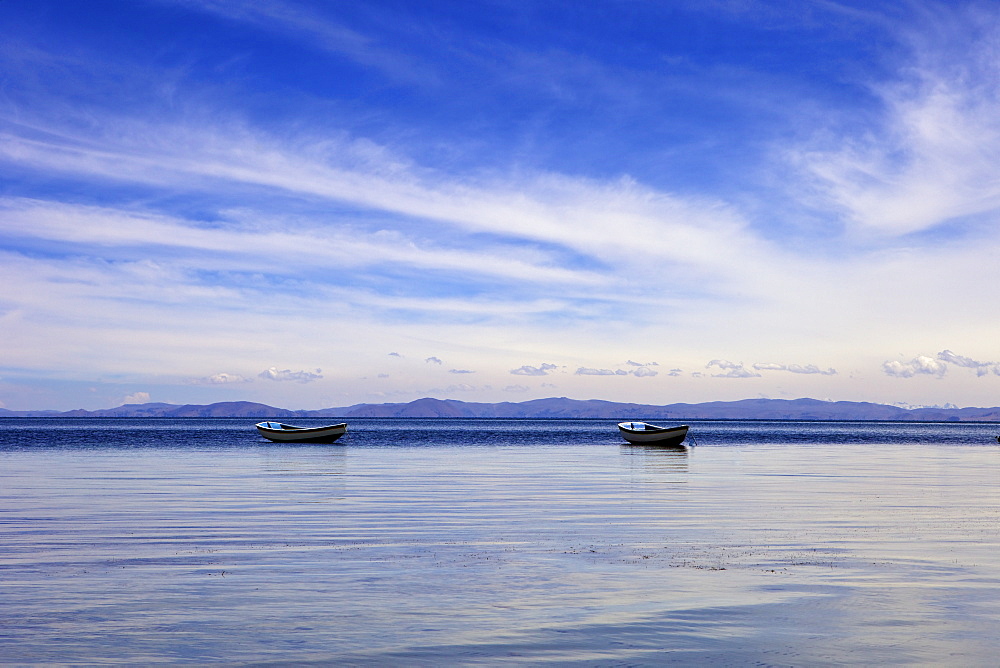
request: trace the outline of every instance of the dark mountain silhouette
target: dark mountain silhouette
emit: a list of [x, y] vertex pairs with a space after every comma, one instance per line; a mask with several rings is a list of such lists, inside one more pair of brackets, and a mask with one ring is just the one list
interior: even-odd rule
[[1000, 421], [1000, 408], [907, 408], [866, 402], [826, 401], [804, 398], [792, 400], [772, 399], [749, 399], [737, 401], [688, 404], [653, 405], [592, 400], [576, 400], [563, 397], [540, 399], [520, 402], [481, 403], [425, 398], [406, 403], [362, 404], [316, 410], [289, 410], [252, 402], [224, 402], [205, 405], [178, 405], [161, 403], [129, 404], [106, 410], [38, 411], [13, 411], [0, 409], [0, 417], [120, 417], [143, 418], [292, 418], [298, 417], [329, 418], [437, 418], [585, 418], [655, 420], [716, 419], [853, 420], [936, 421]]

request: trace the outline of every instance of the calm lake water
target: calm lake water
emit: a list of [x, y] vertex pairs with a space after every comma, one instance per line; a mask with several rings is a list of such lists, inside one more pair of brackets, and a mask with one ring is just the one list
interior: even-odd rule
[[171, 663], [397, 665], [575, 664], [580, 665], [999, 665], [1000, 650], [1000, 424], [752, 422], [690, 421], [695, 447], [680, 451], [625, 445], [611, 420], [353, 420], [348, 435], [333, 445], [273, 445], [258, 437], [250, 420], [31, 419], [0, 419], [0, 662], [7, 664]]

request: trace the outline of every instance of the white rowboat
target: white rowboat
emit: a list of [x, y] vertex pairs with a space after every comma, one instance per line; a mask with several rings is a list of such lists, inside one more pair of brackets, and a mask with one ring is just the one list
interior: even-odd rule
[[347, 432], [347, 423], [316, 427], [300, 427], [271, 421], [267, 421], [256, 424], [257, 431], [266, 439], [277, 442], [324, 443], [332, 443]]
[[636, 444], [643, 444], [673, 447], [681, 446], [687, 434], [689, 427], [685, 425], [673, 427], [662, 427], [642, 422], [624, 422], [618, 424], [620, 432], [629, 443]]

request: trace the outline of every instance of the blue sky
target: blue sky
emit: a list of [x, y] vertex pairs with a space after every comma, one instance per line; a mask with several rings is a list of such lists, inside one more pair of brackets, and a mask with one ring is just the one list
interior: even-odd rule
[[196, 0], [4, 0], [0, 9], [0, 406], [12, 409], [103, 408], [130, 402], [204, 403], [246, 399], [294, 409], [435, 397], [494, 402], [560, 396], [654, 403], [797, 397], [922, 405], [996, 406], [1000, 399], [1000, 5], [990, 2], [864, 2], [644, 1], [323, 2]]

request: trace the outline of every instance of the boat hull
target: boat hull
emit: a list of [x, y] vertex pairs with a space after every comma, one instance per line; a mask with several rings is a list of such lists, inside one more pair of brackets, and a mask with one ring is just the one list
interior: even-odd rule
[[618, 426], [621, 434], [625, 440], [632, 444], [653, 445], [668, 447], [678, 447], [683, 446], [689, 427], [685, 425], [667, 428], [659, 427], [645, 423], [631, 422], [629, 423], [620, 423]]
[[347, 423], [317, 427], [300, 427], [274, 422], [263, 422], [256, 425], [258, 432], [265, 438], [274, 442], [303, 443], [333, 443], [347, 432]]

